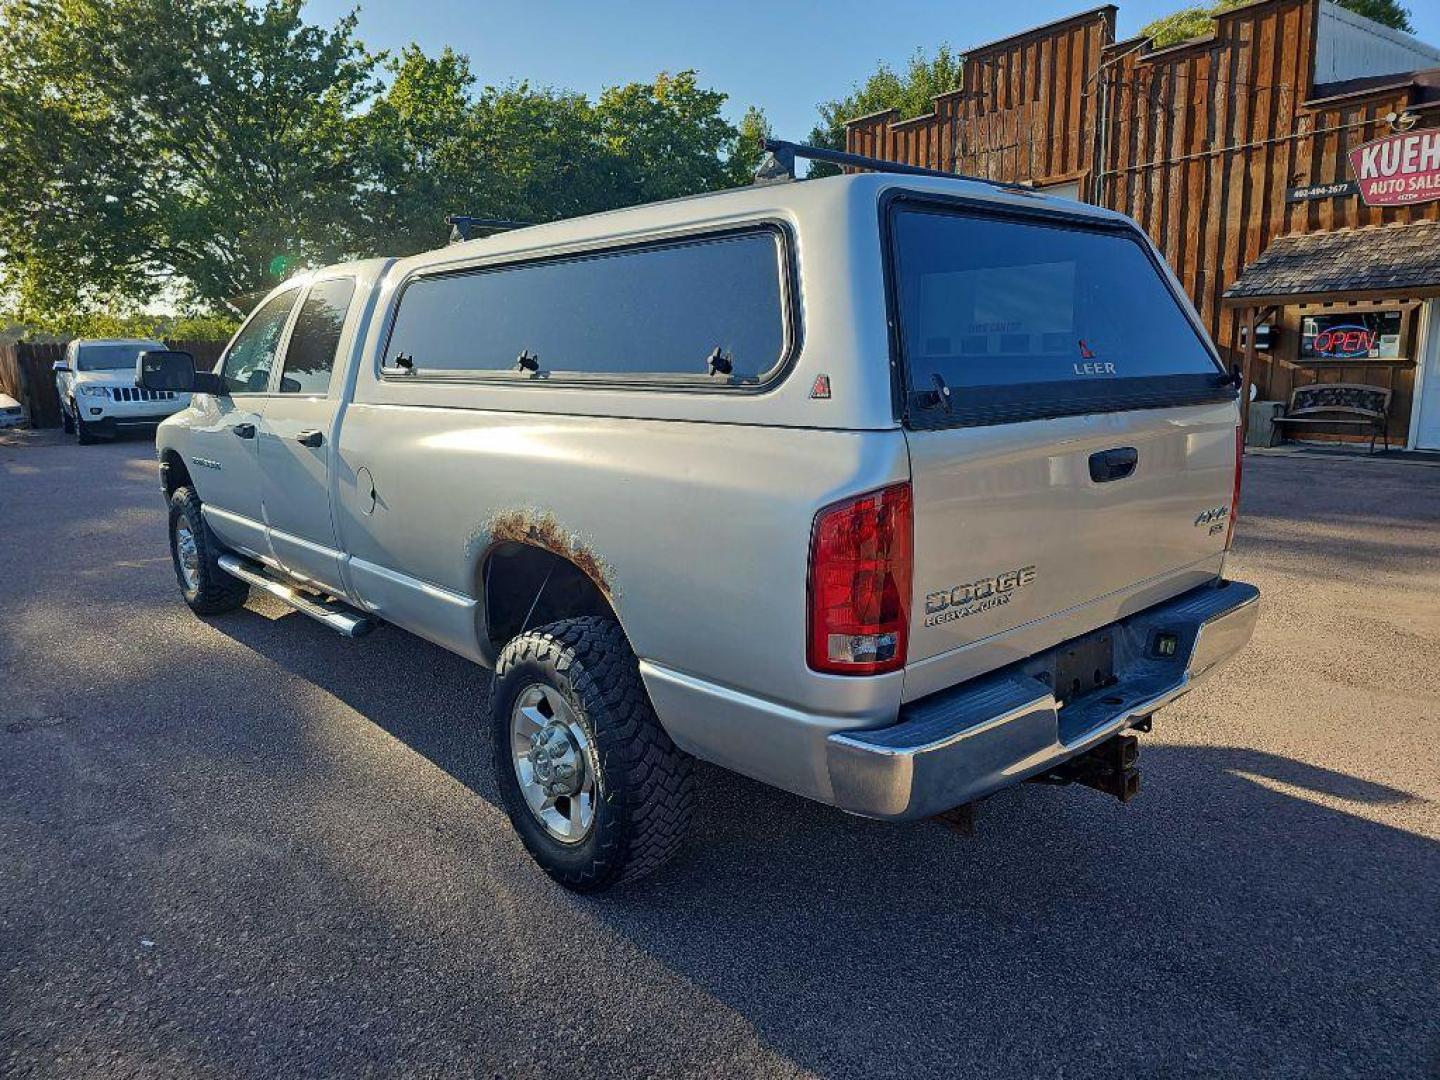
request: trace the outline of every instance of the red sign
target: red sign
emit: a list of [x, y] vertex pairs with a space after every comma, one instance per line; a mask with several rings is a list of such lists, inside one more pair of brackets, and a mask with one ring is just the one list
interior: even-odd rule
[[1349, 151], [1349, 160], [1365, 204], [1374, 206], [1418, 204], [1440, 199], [1440, 128], [1396, 134], [1363, 144]]

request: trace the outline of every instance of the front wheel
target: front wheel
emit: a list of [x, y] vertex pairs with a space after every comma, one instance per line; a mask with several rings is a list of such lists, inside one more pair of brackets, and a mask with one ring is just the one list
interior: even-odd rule
[[72, 429], [78, 445], [92, 445], [95, 441], [95, 436], [83, 419], [80, 407], [72, 401], [73, 417]]
[[674, 745], [658, 721], [639, 675], [638, 663], [621, 628], [611, 619], [589, 616], [559, 621], [515, 637], [500, 653], [491, 700], [496, 774], [504, 807], [529, 853], [550, 876], [569, 889], [588, 893], [653, 872], [672, 856], [683, 840], [695, 803], [693, 760]]
[[224, 613], [242, 607], [248, 595], [248, 585], [226, 573], [216, 562], [222, 550], [201, 514], [201, 499], [191, 488], [182, 486], [172, 494], [169, 505], [170, 544], [177, 580], [187, 605], [196, 613], [204, 615]]

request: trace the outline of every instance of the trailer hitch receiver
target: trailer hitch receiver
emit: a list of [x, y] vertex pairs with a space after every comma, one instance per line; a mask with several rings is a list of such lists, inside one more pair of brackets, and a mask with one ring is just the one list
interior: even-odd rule
[[1077, 783], [1114, 796], [1123, 803], [1128, 802], [1138, 794], [1140, 787], [1140, 774], [1138, 766], [1139, 746], [1137, 737], [1133, 735], [1115, 735], [1088, 751], [1032, 778], [1033, 782], [1061, 785]]

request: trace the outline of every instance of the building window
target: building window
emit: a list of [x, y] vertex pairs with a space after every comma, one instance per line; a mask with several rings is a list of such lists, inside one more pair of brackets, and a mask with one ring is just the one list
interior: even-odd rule
[[1401, 311], [1370, 311], [1303, 316], [1301, 324], [1301, 359], [1311, 361], [1386, 359], [1397, 358], [1400, 354], [1402, 315]]

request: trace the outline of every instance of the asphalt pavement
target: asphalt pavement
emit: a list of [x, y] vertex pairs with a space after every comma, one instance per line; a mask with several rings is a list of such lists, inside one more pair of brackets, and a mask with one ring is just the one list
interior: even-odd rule
[[182, 605], [171, 568], [151, 446], [144, 438], [88, 447], [23, 437], [0, 445], [0, 1075], [23, 1077], [573, 1076], [1400, 1077], [1440, 1075], [1440, 468], [1368, 460], [1250, 457], [1232, 575], [1260, 584], [1265, 608], [1254, 645], [1220, 676], [1159, 715], [1142, 751], [1143, 793], [1128, 807], [1089, 790], [1024, 786], [983, 803], [972, 839], [933, 823], [894, 825], [859, 820], [706, 766], [697, 826], [680, 859], [655, 877], [595, 899], [563, 893], [528, 860], [499, 807], [489, 760], [486, 671], [391, 627], [355, 643], [264, 599], [228, 616], [199, 620]]

